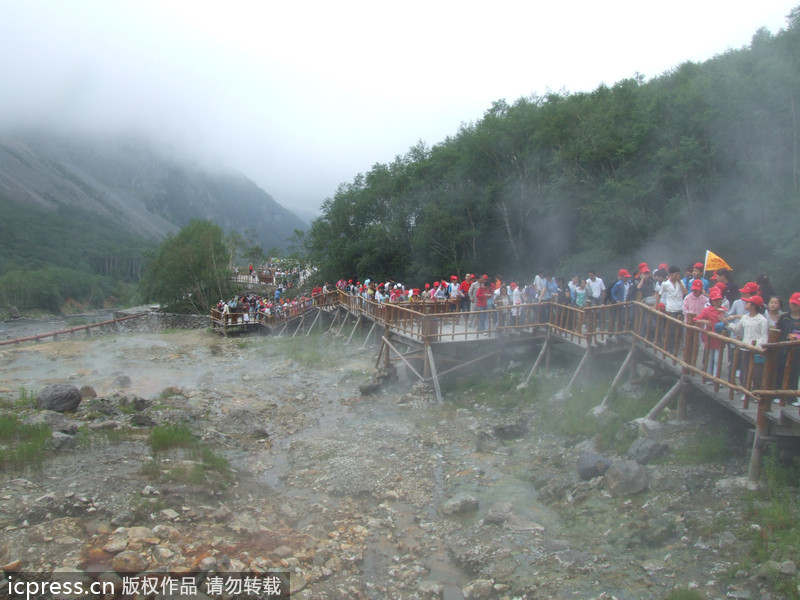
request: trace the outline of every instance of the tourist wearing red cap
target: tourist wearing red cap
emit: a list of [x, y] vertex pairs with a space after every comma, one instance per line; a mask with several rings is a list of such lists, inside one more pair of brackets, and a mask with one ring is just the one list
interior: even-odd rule
[[703, 276], [704, 263], [696, 262], [691, 268], [691, 274], [686, 277], [683, 281], [686, 288], [691, 289], [692, 281], [698, 280], [702, 282], [703, 288], [703, 292], [705, 295], [708, 291], [710, 283], [708, 279]]
[[639, 281], [636, 286], [638, 298], [649, 306], [654, 307], [656, 304], [656, 295], [655, 284], [650, 270], [646, 264], [640, 269], [639, 276]]
[[[789, 303], [789, 312], [784, 314], [779, 321], [778, 326], [781, 341], [800, 341], [800, 292], [795, 292], [790, 296]], [[800, 358], [795, 351], [793, 362], [789, 365], [789, 377], [785, 378], [785, 366], [787, 356], [787, 352], [784, 348], [779, 356], [778, 365], [777, 379], [776, 383], [778, 388], [796, 389], [800, 389], [800, 382], [798, 382], [798, 376], [800, 372]], [[800, 406], [800, 399], [795, 399], [792, 406]], [[786, 383], [784, 386], [784, 378]]]
[[622, 303], [626, 301], [628, 297], [629, 284], [631, 277], [630, 273], [625, 268], [618, 270], [618, 279], [613, 285], [610, 291], [611, 299], [613, 303]]
[[[721, 306], [723, 298], [719, 289], [713, 286], [709, 293], [709, 300], [710, 304], [703, 309], [694, 321], [695, 325], [700, 326], [709, 331], [721, 333], [720, 329], [717, 325], [724, 326], [722, 320], [725, 315], [725, 311]], [[719, 338], [711, 337], [704, 334], [702, 339], [703, 343], [710, 351], [709, 362], [709, 367], [712, 373], [718, 373], [721, 367], [718, 363], [721, 357], [720, 350], [722, 342]]]
[[683, 311], [685, 322], [691, 324], [694, 318], [701, 313], [708, 303], [709, 299], [703, 292], [703, 285], [701, 280], [695, 279], [691, 285], [691, 291], [685, 297], [683, 303]]
[[490, 285], [487, 276], [484, 280], [483, 276], [476, 291], [476, 307], [479, 312], [480, 310], [478, 329], [480, 331], [486, 331], [487, 319], [488, 300], [492, 293], [490, 290]]
[[748, 298], [759, 293], [758, 285], [754, 282], [747, 282], [743, 287], [739, 289], [741, 296], [739, 299], [734, 301], [728, 311], [728, 316], [738, 318], [743, 316], [746, 312], [745, 304]]

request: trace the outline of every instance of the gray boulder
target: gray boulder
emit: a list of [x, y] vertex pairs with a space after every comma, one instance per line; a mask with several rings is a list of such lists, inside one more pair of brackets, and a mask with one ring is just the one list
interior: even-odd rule
[[85, 385], [80, 388], [79, 392], [82, 399], [93, 398], [97, 397], [97, 394], [95, 390], [92, 386]]
[[668, 450], [668, 446], [664, 443], [658, 442], [646, 437], [638, 437], [631, 445], [626, 454], [627, 458], [634, 460], [643, 465], [665, 454]]
[[611, 464], [611, 460], [591, 449], [584, 449], [579, 456], [577, 464], [577, 469], [579, 477], [583, 480], [589, 480], [595, 477], [602, 475], [607, 471]]
[[637, 462], [632, 460], [619, 460], [613, 462], [605, 474], [605, 481], [607, 489], [613, 496], [618, 497], [626, 496], [636, 494], [645, 490], [649, 484], [649, 476], [647, 470]]
[[118, 387], [125, 388], [130, 387], [132, 382], [130, 377], [126, 375], [118, 375], [114, 380], [114, 385]]
[[479, 504], [477, 499], [470, 495], [464, 494], [460, 494], [445, 501], [441, 506], [441, 512], [445, 515], [461, 514], [474, 511], [478, 509]]
[[78, 388], [73, 385], [65, 384], [52, 384], [45, 387], [40, 391], [36, 400], [36, 404], [37, 408], [61, 412], [74, 411], [79, 405], [81, 401], [81, 396]]
[[75, 436], [66, 434], [58, 431], [54, 431], [51, 438], [48, 442], [49, 447], [54, 450], [62, 450], [75, 448], [77, 444], [77, 440]]

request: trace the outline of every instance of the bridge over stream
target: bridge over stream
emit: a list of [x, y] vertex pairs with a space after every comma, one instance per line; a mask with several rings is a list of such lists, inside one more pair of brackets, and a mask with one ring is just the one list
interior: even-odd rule
[[692, 389], [729, 410], [754, 428], [749, 477], [757, 478], [763, 444], [777, 437], [800, 437], [800, 408], [790, 405], [800, 394], [797, 381], [790, 381], [791, 365], [800, 359], [800, 342], [777, 342], [777, 331], [771, 331], [770, 342], [762, 349], [680, 321], [638, 302], [579, 308], [550, 302], [517, 305], [476, 312], [459, 312], [455, 301], [379, 303], [337, 290], [311, 298], [279, 315], [259, 315], [251, 322], [242, 313], [225, 314], [211, 310], [212, 329], [223, 334], [256, 328], [291, 336], [308, 335], [315, 329], [346, 337], [349, 344], [358, 328], [369, 328], [362, 349], [371, 339], [380, 343], [375, 367], [401, 362], [418, 381], [432, 384], [438, 401], [442, 401], [441, 378], [502, 353], [510, 345], [525, 344], [538, 349], [521, 387], [525, 386], [543, 364], [547, 366], [552, 347], [557, 346], [579, 353], [578, 363], [562, 395], [568, 394], [592, 357], [602, 354], [625, 355], [607, 393], [593, 412], [597, 415], [608, 409], [612, 393], [639, 360], [646, 360], [675, 375], [675, 383], [639, 423], [646, 427], [670, 402], [677, 402], [678, 419], [686, 420], [687, 393]]

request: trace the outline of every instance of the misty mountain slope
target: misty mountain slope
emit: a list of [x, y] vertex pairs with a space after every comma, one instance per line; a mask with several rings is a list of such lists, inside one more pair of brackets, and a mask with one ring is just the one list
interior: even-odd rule
[[305, 229], [305, 222], [279, 204], [250, 180], [236, 173], [213, 172], [191, 163], [159, 154], [141, 142], [132, 140], [71, 139], [40, 134], [0, 136], [0, 203], [17, 210], [68, 214], [73, 211], [91, 215], [134, 236], [154, 240], [178, 229], [193, 219], [208, 219], [217, 223], [227, 231], [251, 232], [266, 250], [272, 246], [284, 248], [294, 229]]

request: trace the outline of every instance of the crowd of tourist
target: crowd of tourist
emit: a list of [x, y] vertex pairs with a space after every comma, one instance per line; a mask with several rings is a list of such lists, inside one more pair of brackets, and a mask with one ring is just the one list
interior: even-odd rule
[[[509, 306], [509, 319], [515, 318], [515, 305], [553, 302], [582, 308], [638, 300], [672, 317], [716, 333], [732, 337], [760, 349], [769, 341], [769, 329], [777, 330], [777, 341], [800, 340], [800, 292], [792, 293], [786, 303], [775, 292], [767, 276], [763, 275], [739, 287], [735, 282], [731, 269], [719, 269], [712, 273], [706, 272], [703, 263], [694, 263], [683, 269], [663, 263], [652, 269], [643, 261], [632, 272], [625, 268], [619, 269], [615, 280], [608, 285], [596, 271], [588, 271], [586, 278], [576, 275], [567, 281], [550, 273], [539, 272], [528, 282], [521, 285], [514, 281], [507, 281], [501, 276], [466, 274], [462, 279], [455, 275], [425, 283], [420, 287], [410, 287], [393, 280], [378, 282], [368, 279], [340, 279], [333, 287], [329, 282], [315, 292], [337, 289], [380, 303], [404, 303], [447, 302], [449, 311], [478, 312]], [[705, 335], [704, 342], [712, 352], [720, 350], [720, 339]], [[479, 331], [486, 329], [487, 318], [479, 314], [477, 321]], [[789, 378], [796, 384], [798, 377], [796, 364]], [[497, 313], [495, 319], [505, 318]]]
[[299, 313], [311, 303], [311, 297], [301, 296], [290, 299], [282, 296], [285, 288], [277, 287], [274, 294], [271, 298], [251, 293], [235, 296], [227, 301], [220, 299], [215, 307], [221, 314], [222, 320], [226, 322], [236, 319], [232, 324], [255, 322], [273, 317], [280, 318], [293, 316]]

